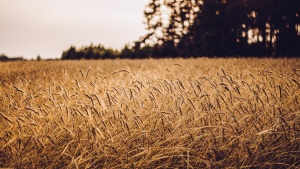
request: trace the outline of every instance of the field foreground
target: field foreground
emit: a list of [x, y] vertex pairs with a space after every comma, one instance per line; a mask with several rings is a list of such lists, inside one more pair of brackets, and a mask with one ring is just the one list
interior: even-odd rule
[[202, 59], [126, 60], [79, 61], [19, 62], [0, 63], [0, 168], [8, 167], [15, 168], [300, 168], [300, 59], [214, 59], [200, 58]]

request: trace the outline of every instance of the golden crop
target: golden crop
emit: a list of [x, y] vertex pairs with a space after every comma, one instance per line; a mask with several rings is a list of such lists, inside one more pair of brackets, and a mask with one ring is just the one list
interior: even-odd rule
[[0, 167], [23, 168], [300, 168], [300, 162], [300, 59], [212, 59], [202, 58], [198, 59], [126, 60], [76, 61], [8, 62], [0, 64]]

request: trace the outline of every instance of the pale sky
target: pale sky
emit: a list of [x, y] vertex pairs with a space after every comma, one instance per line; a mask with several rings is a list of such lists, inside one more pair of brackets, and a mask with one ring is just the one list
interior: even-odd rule
[[22, 56], [27, 59], [34, 59], [39, 55], [43, 58], [60, 58], [63, 51], [68, 49], [72, 45], [77, 47], [88, 46], [92, 43], [95, 45], [101, 44], [108, 48], [121, 49], [126, 44], [139, 39], [139, 37], [146, 34], [143, 12], [145, 6], [150, 0], [0, 0], [0, 54], [4, 54], [10, 57]]

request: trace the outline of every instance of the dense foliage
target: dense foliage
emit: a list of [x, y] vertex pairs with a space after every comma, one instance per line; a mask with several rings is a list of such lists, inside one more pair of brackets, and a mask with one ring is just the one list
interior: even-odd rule
[[299, 55], [300, 51], [298, 47], [300, 44], [300, 0], [291, 0], [287, 1], [283, 0], [179, 0], [151, 0], [145, 10], [145, 15], [147, 22], [149, 33], [140, 43], [152, 46], [154, 51], [159, 51], [160, 56], [197, 56], [201, 55], [212, 56], [242, 55], [255, 56], [269, 56], [273, 55], [280, 56], [292, 56]]
[[25, 59], [21, 57], [9, 57], [4, 54], [1, 54], [0, 57], [0, 62], [9, 61], [20, 61]]
[[108, 58], [112, 59], [116, 58], [119, 54], [115, 51], [111, 49], [107, 49], [103, 46], [102, 45], [94, 46], [92, 43], [90, 46], [86, 47], [82, 47], [78, 49], [75, 48], [77, 47], [72, 46], [66, 51], [63, 52], [61, 59], [68, 60], [89, 59], [104, 59]]
[[294, 57], [300, 55], [300, 16], [300, 0], [193, 0], [151, 0], [145, 8], [144, 14], [146, 22], [148, 33], [130, 46], [126, 46], [120, 51], [114, 51], [110, 49], [106, 49], [102, 46], [92, 46], [79, 49], [72, 47], [67, 51], [63, 53], [62, 59], [79, 59], [83, 58], [87, 59], [120, 58], [141, 58], [182, 57], [215, 56], [277, 56]]

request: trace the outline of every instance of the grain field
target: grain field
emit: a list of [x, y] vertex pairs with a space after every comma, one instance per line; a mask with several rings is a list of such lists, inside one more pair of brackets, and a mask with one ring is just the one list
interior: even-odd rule
[[0, 168], [143, 168], [300, 168], [300, 59], [217, 59], [199, 58], [197, 59], [156, 59], [135, 60], [69, 61], [36, 61], [4, 62], [0, 63]]

